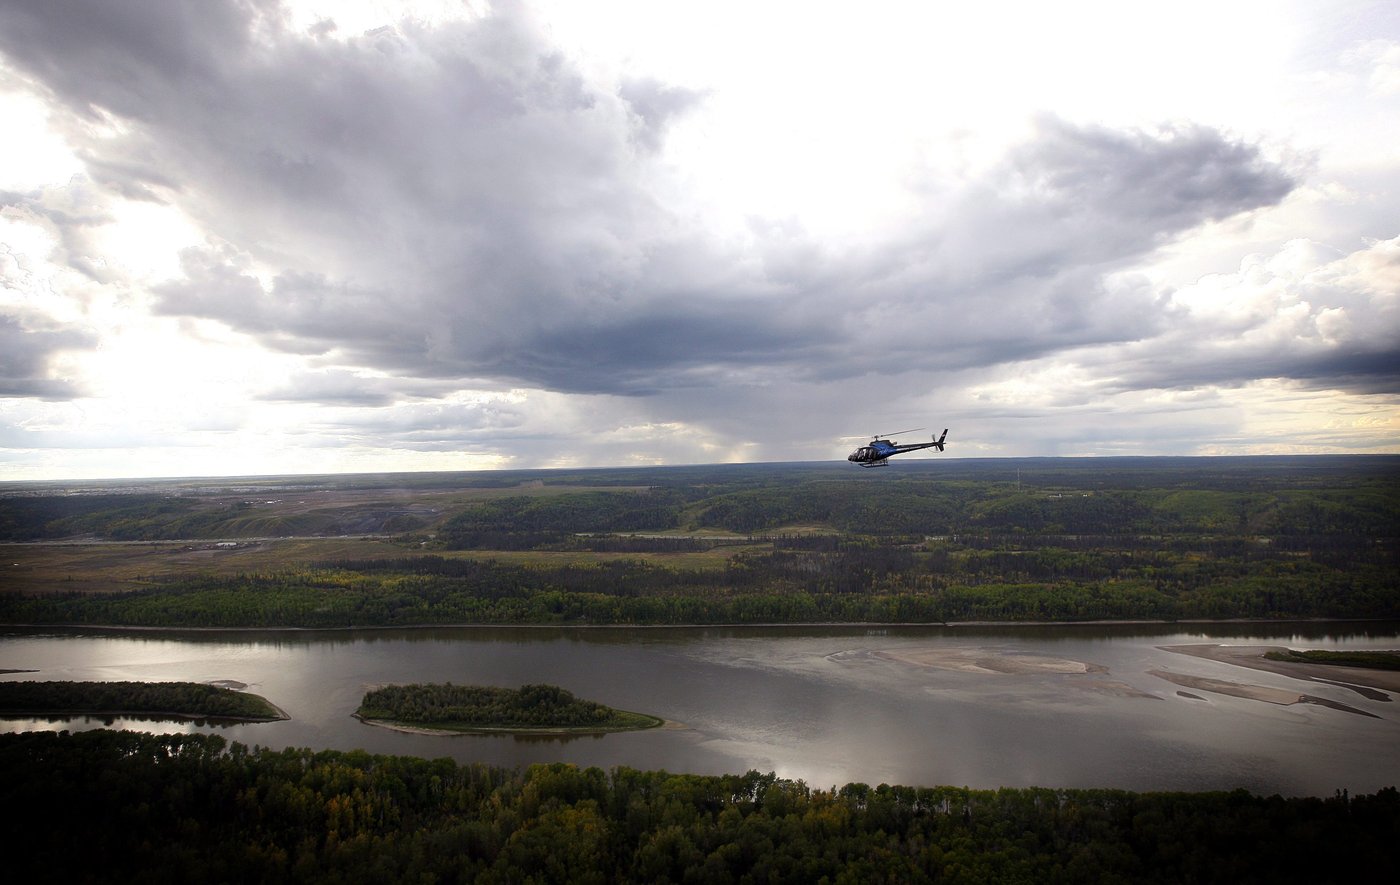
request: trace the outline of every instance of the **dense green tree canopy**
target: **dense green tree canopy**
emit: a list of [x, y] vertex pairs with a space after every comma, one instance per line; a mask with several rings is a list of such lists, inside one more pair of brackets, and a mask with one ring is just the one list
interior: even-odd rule
[[251, 749], [205, 734], [167, 736], [95, 731], [0, 735], [0, 803], [17, 813], [0, 833], [10, 875], [15, 881], [166, 882], [771, 882], [1192, 882], [1393, 881], [1400, 872], [1394, 845], [1400, 830], [1400, 796], [1393, 787], [1368, 796], [1288, 799], [1233, 792], [1195, 794], [1053, 789], [978, 789], [851, 784], [827, 791], [767, 774], [700, 776], [619, 768], [609, 772], [554, 763], [517, 770], [355, 752]]
[[284, 718], [282, 714], [263, 697], [208, 684], [185, 682], [138, 682], [0, 681], [0, 715], [91, 714], [113, 715], [122, 714], [154, 717], [272, 719]]
[[571, 692], [554, 685], [533, 684], [514, 689], [484, 686], [420, 683], [416, 684], [382, 686], [366, 692], [356, 715], [364, 719], [456, 730], [483, 729], [560, 729], [605, 731], [644, 728], [662, 724], [658, 718], [613, 709], [602, 704], [577, 698]]
[[[33, 596], [0, 593], [0, 622], [189, 627], [326, 627], [466, 623], [666, 624], [1027, 620], [1400, 617], [1400, 462], [1395, 459], [1095, 459], [1090, 461], [940, 462], [939, 469], [837, 472], [831, 467], [782, 465], [606, 471], [550, 476], [557, 489], [535, 488], [476, 501], [444, 515], [434, 531], [403, 534], [393, 557], [288, 561], [243, 575], [176, 574], [140, 581], [140, 592]], [[91, 532], [125, 533], [138, 511], [147, 536], [166, 537], [222, 510], [146, 496], [95, 495], [71, 504], [49, 499], [0, 498], [0, 525], [12, 538], [23, 534], [25, 513], [54, 516], [33, 530], [47, 534], [77, 518]]]

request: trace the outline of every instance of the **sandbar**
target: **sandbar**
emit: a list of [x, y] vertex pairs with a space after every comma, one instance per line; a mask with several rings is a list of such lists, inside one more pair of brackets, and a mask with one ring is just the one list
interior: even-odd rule
[[926, 648], [904, 649], [872, 652], [875, 657], [920, 667], [969, 673], [1023, 674], [1039, 673], [1070, 674], [1105, 673], [1108, 669], [1102, 665], [1042, 655], [1009, 653], [1000, 650], [976, 647], [965, 648]]
[[1263, 656], [1269, 652], [1286, 652], [1291, 650], [1280, 646], [1234, 646], [1199, 644], [1195, 645], [1159, 646], [1162, 650], [1231, 664], [1252, 669], [1284, 675], [1305, 681], [1317, 682], [1349, 689], [1372, 700], [1388, 702], [1392, 698], [1385, 692], [1400, 692], [1400, 671], [1300, 662], [1270, 660]]
[[1373, 718], [1380, 718], [1371, 713], [1330, 700], [1289, 690], [1176, 673], [1155, 669], [1147, 671], [1152, 675], [1185, 687], [1224, 695], [1286, 706], [1296, 704], [1313, 704]]

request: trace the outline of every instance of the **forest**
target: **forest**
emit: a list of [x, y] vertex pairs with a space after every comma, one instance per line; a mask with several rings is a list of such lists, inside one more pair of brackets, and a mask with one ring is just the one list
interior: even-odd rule
[[[247, 570], [171, 569], [152, 551], [150, 575], [124, 579], [122, 591], [0, 593], [0, 623], [188, 627], [339, 627], [469, 623], [574, 624], [658, 624], [1249, 619], [1400, 617], [1400, 458], [1317, 457], [1309, 458], [1050, 459], [908, 462], [897, 470], [852, 472], [827, 465], [754, 465], [438, 476], [403, 490], [395, 507], [378, 499], [383, 476], [357, 491], [357, 515], [413, 512], [413, 528], [384, 535], [373, 557], [316, 557], [304, 540], [298, 554]], [[169, 537], [191, 529], [190, 514], [229, 530], [252, 524], [232, 511], [265, 508], [255, 525], [286, 528], [354, 521], [344, 514], [278, 511], [304, 502], [271, 497], [254, 508], [245, 495], [161, 503], [139, 487], [129, 493], [0, 496], [0, 525], [9, 538], [51, 538], [78, 527], [101, 538], [131, 531], [138, 511], [142, 536]], [[296, 489], [296, 495], [346, 495], [347, 489]], [[154, 515], [167, 505], [175, 515], [164, 525]], [[411, 496], [432, 494], [432, 509]]]
[[22, 810], [0, 833], [10, 875], [17, 881], [184, 883], [194, 881], [320, 882], [647, 883], [825, 882], [1230, 883], [1393, 881], [1400, 873], [1400, 794], [1390, 787], [1371, 795], [1302, 798], [1260, 797], [1241, 791], [1185, 794], [1042, 788], [993, 790], [853, 784], [825, 789], [765, 774], [705, 776], [547, 764], [520, 770], [355, 752], [251, 748], [208, 734], [168, 735], [101, 731], [0, 735], [0, 804]]
[[173, 716], [180, 718], [218, 718], [247, 720], [274, 720], [286, 717], [263, 697], [213, 685], [187, 682], [142, 682], [0, 681], [0, 716], [63, 715], [133, 715], [151, 717]]
[[1316, 663], [1347, 667], [1357, 667], [1386, 670], [1400, 670], [1400, 652], [1386, 651], [1342, 651], [1314, 649], [1301, 651], [1289, 649], [1289, 650], [1267, 652], [1264, 656], [1271, 660], [1287, 662]]
[[355, 715], [366, 720], [375, 720], [449, 730], [494, 729], [520, 730], [557, 729], [609, 731], [655, 727], [663, 723], [655, 717], [616, 710], [602, 704], [577, 698], [567, 690], [554, 685], [531, 684], [515, 689], [481, 686], [418, 683], [377, 687], [366, 693]]

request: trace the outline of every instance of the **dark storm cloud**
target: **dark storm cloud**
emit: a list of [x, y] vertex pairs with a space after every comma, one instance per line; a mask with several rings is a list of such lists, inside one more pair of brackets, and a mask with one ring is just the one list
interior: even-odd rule
[[405, 400], [438, 397], [453, 391], [449, 383], [387, 377], [368, 377], [341, 370], [300, 372], [289, 378], [284, 384], [257, 395], [256, 399], [269, 402], [298, 402], [359, 407], [386, 407]]
[[187, 102], [187, 92], [214, 99], [218, 94], [218, 70], [222, 60], [247, 48], [252, 20], [261, 12], [276, 11], [277, 2], [189, 2], [170, 0], [162, 2], [94, 3], [87, 0], [8, 0], [0, 10], [0, 46], [10, 60], [68, 100], [70, 107], [98, 119], [104, 111], [142, 124], [160, 119], [161, 111]]
[[30, 397], [54, 400], [72, 399], [82, 392], [69, 381], [52, 377], [49, 364], [55, 354], [64, 350], [91, 348], [95, 342], [92, 336], [74, 329], [52, 328], [37, 320], [24, 320], [13, 314], [0, 313], [0, 397]]
[[1314, 389], [1339, 389], [1362, 394], [1400, 394], [1400, 344], [1349, 343], [1324, 347], [1312, 342], [1288, 341], [1261, 344], [1221, 337], [1194, 341], [1178, 341], [1176, 348], [1168, 348], [1165, 341], [1152, 346], [1149, 353], [1115, 353], [1102, 371], [1113, 380], [1105, 385], [1106, 389], [1189, 388], [1212, 386], [1238, 386], [1259, 379], [1286, 379]]
[[583, 393], [648, 394], [689, 387], [733, 383], [736, 369], [748, 376], [764, 366], [794, 364], [827, 353], [835, 338], [820, 314], [804, 315], [783, 304], [777, 317], [764, 315], [775, 308], [752, 299], [745, 305], [715, 305], [703, 297], [678, 297], [639, 312], [594, 325], [585, 322], [541, 334], [524, 349], [493, 354], [492, 374], [549, 380], [554, 388]]
[[[0, 52], [81, 115], [118, 117], [126, 134], [97, 138], [73, 132], [94, 175], [118, 192], [175, 202], [213, 236], [209, 244], [184, 254], [184, 277], [156, 289], [162, 313], [218, 319], [274, 347], [344, 367], [337, 376], [301, 376], [267, 397], [379, 406], [415, 392], [397, 381], [354, 387], [354, 367], [436, 382], [530, 386], [565, 392], [652, 394], [706, 385], [825, 380], [900, 372], [961, 370], [1170, 335], [1176, 320], [1160, 292], [1113, 276], [1198, 225], [1278, 204], [1298, 183], [1253, 147], [1201, 126], [1126, 132], [1044, 118], [1030, 139], [981, 177], [931, 197], [925, 213], [875, 245], [837, 249], [800, 232], [756, 229], [751, 246], [718, 241], [658, 201], [651, 183], [665, 172], [655, 160], [673, 121], [702, 103], [704, 97], [654, 81], [629, 81], [612, 90], [588, 81], [514, 3], [502, 2], [482, 20], [430, 28], [406, 23], [343, 41], [288, 31], [274, 2], [10, 3], [0, 10]], [[1349, 340], [1330, 340], [1319, 349], [1268, 364], [1296, 377], [1362, 371]], [[1247, 361], [1204, 360], [1182, 370], [1142, 372], [1153, 384], [1250, 372]]]
[[923, 220], [830, 282], [809, 279], [797, 287], [845, 293], [845, 316], [855, 350], [822, 366], [824, 373], [879, 372], [887, 364], [946, 371], [1026, 360], [1081, 347], [1151, 338], [1169, 329], [1172, 319], [1163, 309], [1163, 298], [1140, 279], [1117, 279], [1112, 274], [1147, 258], [1154, 249], [1204, 223], [1278, 203], [1297, 183], [1253, 148], [1202, 128], [1170, 129], [1153, 134], [1080, 127], [1049, 118], [1041, 120], [1033, 138]]
[[1299, 361], [1285, 359], [1277, 376], [1300, 379], [1312, 386], [1337, 387], [1361, 393], [1400, 394], [1400, 342], [1390, 347], [1368, 351], [1346, 351], [1326, 353], [1316, 357]]
[[1162, 315], [1169, 321], [1161, 334], [1088, 357], [1086, 363], [1095, 366], [1108, 389], [1177, 388], [1242, 385], [1257, 379], [1286, 379], [1312, 389], [1339, 389], [1362, 394], [1400, 394], [1400, 238], [1375, 242], [1349, 255], [1306, 241], [1293, 241], [1269, 261], [1249, 257], [1240, 272], [1213, 284], [1231, 291], [1233, 302], [1216, 305], [1213, 291], [1180, 293], [1185, 297], [1163, 299]]
[[1393, 313], [1388, 319], [1378, 313], [1369, 319], [1382, 334], [1356, 334], [1339, 341], [1324, 341], [1303, 330], [1280, 335], [1260, 335], [1263, 323], [1235, 334], [1203, 331], [1194, 336], [1184, 330], [1155, 340], [1129, 345], [1103, 355], [1100, 369], [1107, 389], [1179, 388], [1184, 389], [1211, 386], [1239, 386], [1258, 379], [1286, 379], [1312, 389], [1339, 389], [1362, 394], [1400, 394], [1400, 326]]
[[510, 403], [494, 402], [470, 403], [434, 403], [423, 402], [402, 405], [386, 410], [346, 410], [334, 418], [322, 418], [313, 430], [335, 438], [346, 436], [391, 442], [395, 448], [419, 451], [466, 451], [493, 454], [501, 450], [503, 441], [509, 440], [512, 447], [531, 439], [545, 439], [552, 443], [558, 441], [552, 436], [542, 436], [521, 429], [527, 418], [518, 407]]
[[1246, 211], [1279, 203], [1297, 184], [1288, 174], [1262, 157], [1254, 146], [1227, 140], [1217, 131], [1199, 126], [1168, 128], [1158, 133], [1122, 132], [1100, 127], [1076, 127], [1055, 119], [1044, 119], [1033, 143], [1020, 150], [1012, 163], [1022, 181], [1049, 215], [1071, 222], [1081, 216], [1104, 229], [1118, 228], [1128, 249], [1141, 248], [1140, 238], [1159, 239], [1190, 229], [1204, 221], [1221, 219]]
[[[965, 290], [999, 292], [1020, 303], [1044, 297], [1067, 308], [1067, 288], [1090, 286], [1103, 274], [1142, 259], [1155, 247], [1206, 222], [1277, 204], [1297, 184], [1286, 172], [1261, 158], [1257, 148], [1231, 141], [1216, 131], [1199, 128], [1154, 133], [1113, 131], [1042, 118], [1032, 138], [961, 195], [946, 214], [915, 234], [926, 242], [928, 277]], [[1083, 293], [1090, 300], [1077, 310], [1083, 315], [1098, 307], [1093, 293]], [[905, 265], [896, 253], [886, 256], [892, 267]], [[902, 249], [917, 253], [919, 242], [901, 244]], [[1087, 321], [1082, 315], [1068, 318], [1074, 325]]]

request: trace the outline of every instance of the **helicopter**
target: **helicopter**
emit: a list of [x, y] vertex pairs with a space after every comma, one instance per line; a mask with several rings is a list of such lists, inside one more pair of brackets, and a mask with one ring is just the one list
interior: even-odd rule
[[[944, 429], [941, 436], [927, 443], [897, 444], [886, 438], [881, 438], [879, 434], [872, 438], [871, 442], [858, 448], [847, 457], [849, 461], [857, 463], [866, 468], [887, 466], [888, 458], [893, 455], [933, 447], [942, 453], [948, 429]], [[903, 433], [914, 432], [923, 428], [916, 428], [887, 435], [893, 436]]]

